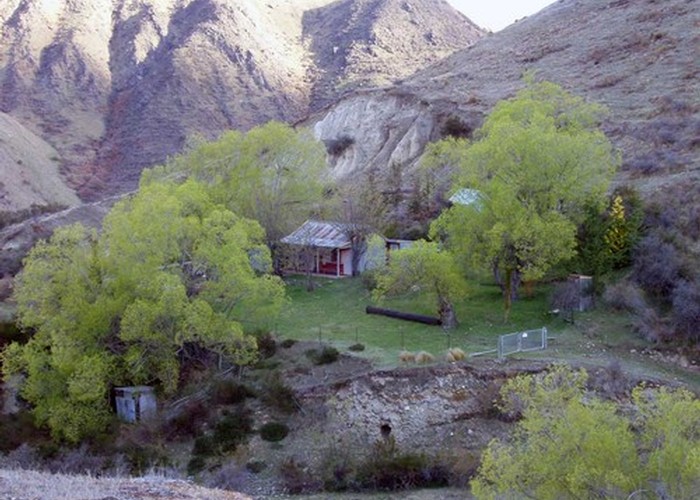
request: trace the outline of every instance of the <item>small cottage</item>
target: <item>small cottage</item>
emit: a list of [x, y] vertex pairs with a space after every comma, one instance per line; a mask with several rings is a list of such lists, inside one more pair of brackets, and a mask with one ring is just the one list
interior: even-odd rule
[[290, 260], [286, 266], [291, 271], [305, 272], [309, 263], [311, 273], [337, 277], [353, 275], [352, 260], [352, 246], [347, 231], [348, 226], [344, 223], [311, 220], [307, 220], [302, 226], [286, 237], [282, 238], [281, 242], [297, 249], [298, 253], [303, 254], [303, 259]]

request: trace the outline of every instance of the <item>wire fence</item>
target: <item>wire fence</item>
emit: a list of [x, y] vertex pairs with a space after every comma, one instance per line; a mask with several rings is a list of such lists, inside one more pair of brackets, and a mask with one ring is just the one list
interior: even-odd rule
[[500, 335], [498, 339], [497, 348], [479, 352], [471, 353], [470, 357], [497, 353], [499, 359], [502, 359], [511, 354], [521, 352], [525, 352], [543, 350], [547, 348], [548, 336], [547, 328], [543, 327], [540, 329], [536, 329]]
[[546, 327], [502, 335], [484, 333], [480, 334], [458, 330], [444, 330], [438, 327], [429, 327], [417, 328], [399, 324], [395, 327], [388, 327], [376, 329], [361, 327], [318, 326], [309, 328], [304, 335], [294, 336], [299, 340], [317, 341], [319, 345], [331, 344], [348, 347], [354, 344], [361, 344], [369, 348], [378, 348], [384, 350], [386, 356], [395, 357], [397, 352], [402, 351], [416, 352], [426, 351], [441, 359], [447, 351], [453, 348], [459, 348], [471, 357], [490, 354], [502, 359], [514, 353], [542, 350], [547, 349], [547, 331]]

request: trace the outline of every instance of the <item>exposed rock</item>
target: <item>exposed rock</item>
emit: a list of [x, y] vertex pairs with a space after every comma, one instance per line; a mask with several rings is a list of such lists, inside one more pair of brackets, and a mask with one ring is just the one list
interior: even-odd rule
[[560, 0], [533, 16], [482, 39], [470, 48], [455, 53], [391, 89], [375, 90], [346, 98], [309, 121], [323, 140], [351, 132], [355, 145], [334, 161], [339, 174], [348, 175], [397, 161], [410, 171], [428, 141], [438, 137], [447, 118], [454, 117], [474, 128], [498, 100], [511, 97], [523, 86], [522, 75], [526, 70], [536, 70], [538, 78], [558, 83], [571, 92], [592, 101], [607, 105], [610, 113], [604, 129], [623, 153], [624, 163], [617, 182], [633, 182], [647, 195], [662, 185], [695, 182], [700, 176], [700, 157], [697, 153], [700, 142], [700, 106], [698, 100], [698, 59], [700, 11], [697, 0], [678, 0], [638, 2], [623, 0]]

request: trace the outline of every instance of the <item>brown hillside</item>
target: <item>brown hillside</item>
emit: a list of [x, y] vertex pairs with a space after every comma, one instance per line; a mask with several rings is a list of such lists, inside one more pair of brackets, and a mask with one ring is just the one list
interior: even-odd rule
[[214, 137], [227, 128], [246, 129], [272, 119], [294, 121], [316, 107], [364, 83], [389, 83], [474, 42], [484, 33], [442, 0], [339, 0], [282, 0], [231, 2], [224, 0], [110, 0], [59, 2], [16, 0], [0, 3], [0, 111], [7, 112], [59, 150], [68, 183], [85, 197], [93, 198], [105, 191], [119, 192], [134, 187], [142, 168], [158, 163], [180, 150], [191, 135]]
[[426, 143], [441, 137], [446, 119], [460, 119], [471, 131], [479, 126], [485, 115], [498, 100], [512, 97], [521, 86], [524, 71], [535, 70], [539, 78], [554, 81], [574, 93], [608, 106], [610, 115], [605, 125], [606, 131], [623, 153], [624, 163], [617, 182], [632, 182], [648, 195], [663, 185], [696, 182], [700, 173], [700, 90], [698, 84], [700, 73], [700, 3], [696, 0], [639, 1], [623, 0], [561, 0], [542, 11], [478, 42], [415, 75], [396, 87], [357, 94], [343, 100], [312, 120], [318, 137], [325, 140], [345, 135], [355, 139], [354, 146], [332, 160], [337, 170], [342, 175], [392, 163], [415, 165]]

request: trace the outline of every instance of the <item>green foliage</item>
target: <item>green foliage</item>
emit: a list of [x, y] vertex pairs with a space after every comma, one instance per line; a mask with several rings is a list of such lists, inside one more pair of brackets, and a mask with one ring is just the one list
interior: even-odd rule
[[289, 429], [287, 425], [282, 423], [276, 422], [268, 422], [261, 427], [259, 431], [261, 437], [264, 441], [273, 442], [277, 442], [282, 440], [289, 434]]
[[280, 239], [291, 232], [305, 220], [318, 211], [329, 182], [324, 148], [308, 130], [296, 130], [290, 126], [279, 122], [270, 122], [244, 133], [233, 131], [226, 132], [215, 141], [200, 144], [187, 153], [178, 157], [165, 167], [155, 169], [143, 176], [142, 185], [157, 179], [170, 178], [174, 175], [182, 175], [193, 178], [205, 185], [212, 201], [243, 217], [257, 221], [265, 229], [265, 241], [274, 253]]
[[541, 499], [585, 498], [625, 498], [647, 491], [670, 491], [673, 498], [695, 498], [700, 487], [700, 433], [700, 401], [686, 391], [638, 388], [634, 393], [636, 418], [624, 416], [613, 403], [605, 402], [585, 392], [586, 373], [558, 365], [551, 372], [537, 376], [530, 375], [517, 377], [505, 384], [501, 392], [503, 411], [520, 413], [522, 417], [510, 441], [493, 440], [483, 455], [478, 477], [471, 482], [473, 494], [478, 498], [529, 497]]
[[465, 267], [477, 266], [495, 271], [505, 278], [504, 296], [507, 316], [510, 309], [512, 275], [522, 276], [526, 280], [540, 279], [553, 265], [574, 255], [576, 227], [584, 218], [583, 208], [589, 203], [600, 204], [619, 160], [610, 143], [597, 126], [603, 110], [600, 106], [586, 103], [554, 84], [529, 82], [528, 86], [512, 99], [498, 103], [476, 135], [476, 141], [467, 147], [464, 142], [452, 141], [443, 147], [449, 151], [441, 155], [459, 163], [459, 170], [454, 190], [467, 187], [480, 191], [480, 202], [465, 206], [458, 204], [445, 212], [431, 228], [432, 237], [444, 237], [450, 249], [463, 258]]
[[426, 455], [414, 453], [407, 453], [399, 450], [393, 437], [389, 435], [388, 439], [382, 439], [375, 442], [372, 451], [364, 462], [358, 465], [356, 481], [361, 488], [376, 490], [394, 491], [404, 489], [420, 488], [444, 486], [447, 484], [448, 470], [439, 465], [431, 465], [431, 461]]
[[437, 309], [444, 326], [449, 328], [456, 326], [456, 320], [453, 304], [466, 295], [466, 285], [451, 254], [440, 250], [437, 244], [419, 240], [409, 247], [391, 253], [389, 263], [385, 270], [378, 275], [376, 288], [373, 292], [373, 298], [378, 301], [389, 295], [421, 290], [430, 294], [437, 303]]
[[192, 342], [245, 366], [257, 358], [255, 339], [244, 334], [243, 319], [249, 324], [275, 316], [285, 301], [282, 280], [269, 274], [271, 257], [264, 243], [264, 232], [257, 223], [240, 217], [213, 202], [202, 185], [191, 180], [184, 184], [145, 182], [136, 196], [117, 203], [105, 219], [100, 237], [77, 225], [58, 229], [49, 241], [42, 241], [29, 253], [15, 286], [19, 326], [36, 331], [25, 345], [12, 344], [3, 354], [5, 376], [20, 372], [26, 375], [21, 395], [32, 404], [38, 425], [48, 425], [55, 437], [74, 442], [105, 429], [111, 418], [108, 393], [114, 385], [156, 384], [166, 394], [172, 394], [177, 387], [180, 369], [179, 349]]

